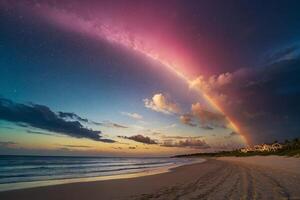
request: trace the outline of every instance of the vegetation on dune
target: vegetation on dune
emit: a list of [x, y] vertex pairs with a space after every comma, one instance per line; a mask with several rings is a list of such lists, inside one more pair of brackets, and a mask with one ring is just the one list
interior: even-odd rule
[[[299, 138], [296, 138], [290, 141], [288, 140], [281, 144], [281, 148], [276, 150], [262, 151], [256, 151], [256, 150], [244, 152], [243, 153], [242, 149], [238, 149], [230, 151], [224, 151], [209, 153], [198, 153], [192, 154], [178, 155], [173, 157], [213, 157], [234, 156], [239, 157], [254, 156], [258, 156], [256, 155], [265, 156], [271, 155], [286, 156], [291, 156], [300, 157], [300, 142]], [[277, 140], [272, 144], [278, 144]], [[270, 146], [272, 145], [271, 143]]]

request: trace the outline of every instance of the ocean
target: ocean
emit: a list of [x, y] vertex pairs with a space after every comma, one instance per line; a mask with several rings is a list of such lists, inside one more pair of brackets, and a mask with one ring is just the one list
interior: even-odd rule
[[50, 156], [0, 156], [0, 191], [25, 188], [46, 185], [96, 180], [101, 180], [126, 177], [133, 177], [142, 174], [154, 172], [158, 173], [161, 169], [166, 171], [170, 168], [191, 163], [204, 161], [203, 159], [181, 158], [132, 158], [86, 157], [72, 157]]

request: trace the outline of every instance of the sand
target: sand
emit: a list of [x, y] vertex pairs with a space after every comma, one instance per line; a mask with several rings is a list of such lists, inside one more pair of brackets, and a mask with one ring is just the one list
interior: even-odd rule
[[300, 199], [300, 159], [274, 156], [261, 157], [260, 156], [243, 158], [227, 157], [215, 159], [209, 159], [203, 163], [179, 167], [167, 173], [128, 179], [99, 181], [94, 182], [76, 183], [10, 191], [0, 193], [0, 200], [25, 200], [29, 199], [33, 200], [38, 199], [48, 200], [53, 199], [58, 200], [62, 199], [71, 200], [91, 200], [95, 199], [99, 200], [130, 199], [136, 200], [141, 199], [154, 199], [169, 200], [176, 199], [180, 200], [197, 199]]

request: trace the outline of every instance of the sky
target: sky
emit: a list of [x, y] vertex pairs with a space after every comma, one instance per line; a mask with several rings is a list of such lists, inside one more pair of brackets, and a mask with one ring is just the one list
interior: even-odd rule
[[300, 129], [300, 12], [300, 3], [296, 1], [174, 1], [126, 1], [78, 1], [32, 1], [0, 0], [0, 154], [105, 156], [166, 156], [190, 153], [229, 150], [255, 144], [282, 141], [299, 137]]

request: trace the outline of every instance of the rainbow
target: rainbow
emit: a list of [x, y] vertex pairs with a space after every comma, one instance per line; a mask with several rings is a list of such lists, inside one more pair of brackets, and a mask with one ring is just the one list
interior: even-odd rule
[[111, 43], [117, 44], [122, 46], [126, 48], [139, 53], [154, 61], [158, 62], [162, 66], [166, 68], [171, 72], [181, 79], [191, 88], [204, 97], [207, 102], [215, 109], [220, 113], [224, 115], [228, 123], [228, 127], [240, 135], [244, 143], [248, 144], [246, 136], [242, 134], [240, 129], [236, 122], [235, 122], [228, 116], [217, 102], [204, 91], [197, 87], [193, 84], [193, 80], [183, 73], [178, 66], [159, 56], [160, 55], [146, 48], [142, 45], [143, 43], [129, 36], [130, 34], [120, 29], [116, 29], [117, 26], [112, 26], [102, 21], [96, 20], [92, 20], [84, 19], [77, 15], [66, 11], [52, 8], [46, 6], [42, 9], [35, 10], [36, 13], [48, 20], [52, 23], [60, 26], [65, 29], [84, 34], [95, 39], [100, 40], [105, 40]]
[[180, 71], [172, 65], [165, 61], [160, 59], [159, 58], [158, 56], [154, 56], [148, 53], [149, 52], [143, 52], [145, 51], [135, 48], [133, 50], [137, 51], [142, 54], [156, 61], [162, 65], [163, 66], [169, 69], [169, 71], [173, 72], [175, 75], [184, 81], [185, 81], [188, 86], [196, 91], [201, 94], [210, 105], [214, 108], [220, 113], [225, 116], [226, 119], [230, 128], [240, 135], [246, 144], [248, 144], [248, 142], [245, 136], [241, 133], [240, 129], [236, 123], [226, 115], [222, 108], [220, 107], [216, 101], [207, 94], [205, 93], [193, 84], [193, 80], [189, 79], [184, 73]]

